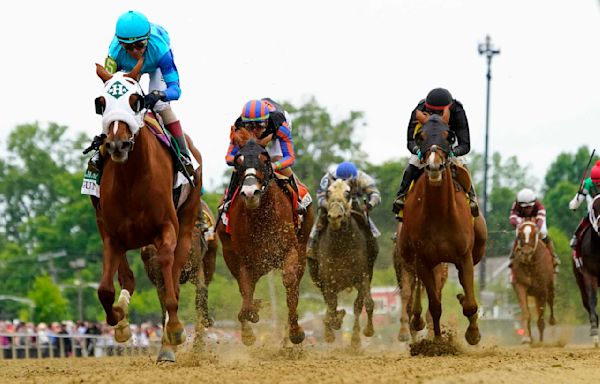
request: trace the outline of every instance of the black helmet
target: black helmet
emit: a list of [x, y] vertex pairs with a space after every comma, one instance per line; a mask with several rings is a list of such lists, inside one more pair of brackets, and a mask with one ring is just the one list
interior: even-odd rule
[[441, 110], [453, 103], [453, 99], [452, 96], [448, 90], [443, 88], [435, 88], [428, 93], [425, 100], [425, 104], [426, 108], [433, 110]]

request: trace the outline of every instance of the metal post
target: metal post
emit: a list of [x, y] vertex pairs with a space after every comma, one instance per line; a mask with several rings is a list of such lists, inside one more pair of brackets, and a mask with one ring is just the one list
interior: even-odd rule
[[[489, 121], [490, 99], [491, 71], [491, 64], [493, 56], [500, 53], [500, 50], [493, 47], [491, 43], [491, 39], [489, 35], [487, 35], [484, 43], [480, 43], [478, 47], [478, 51], [480, 55], [485, 55], [487, 59], [487, 72], [486, 113], [485, 136], [484, 163], [483, 193], [481, 206], [483, 215], [487, 218], [488, 198], [488, 159], [489, 137]], [[479, 275], [480, 292], [485, 289], [486, 269], [486, 257], [484, 256], [480, 262]]]

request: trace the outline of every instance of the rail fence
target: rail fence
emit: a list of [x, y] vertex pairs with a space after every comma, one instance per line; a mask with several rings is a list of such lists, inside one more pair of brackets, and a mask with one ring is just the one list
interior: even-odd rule
[[56, 358], [73, 357], [132, 356], [139, 356], [158, 353], [161, 344], [160, 340], [144, 340], [132, 338], [134, 340], [121, 344], [115, 342], [112, 335], [75, 335], [61, 334], [41, 336], [29, 333], [0, 333], [0, 359]]

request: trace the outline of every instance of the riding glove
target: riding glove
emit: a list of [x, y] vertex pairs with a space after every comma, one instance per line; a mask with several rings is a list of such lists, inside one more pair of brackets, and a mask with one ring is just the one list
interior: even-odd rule
[[148, 109], [152, 109], [158, 101], [166, 101], [166, 96], [165, 92], [155, 90], [145, 96], [144, 99], [145, 107]]

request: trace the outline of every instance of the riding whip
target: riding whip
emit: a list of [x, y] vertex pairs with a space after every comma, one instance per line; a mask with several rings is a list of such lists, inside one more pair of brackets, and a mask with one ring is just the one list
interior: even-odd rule
[[578, 193], [581, 194], [587, 173], [593, 159], [595, 153], [595, 149], [593, 149], [586, 167], [582, 176]]

